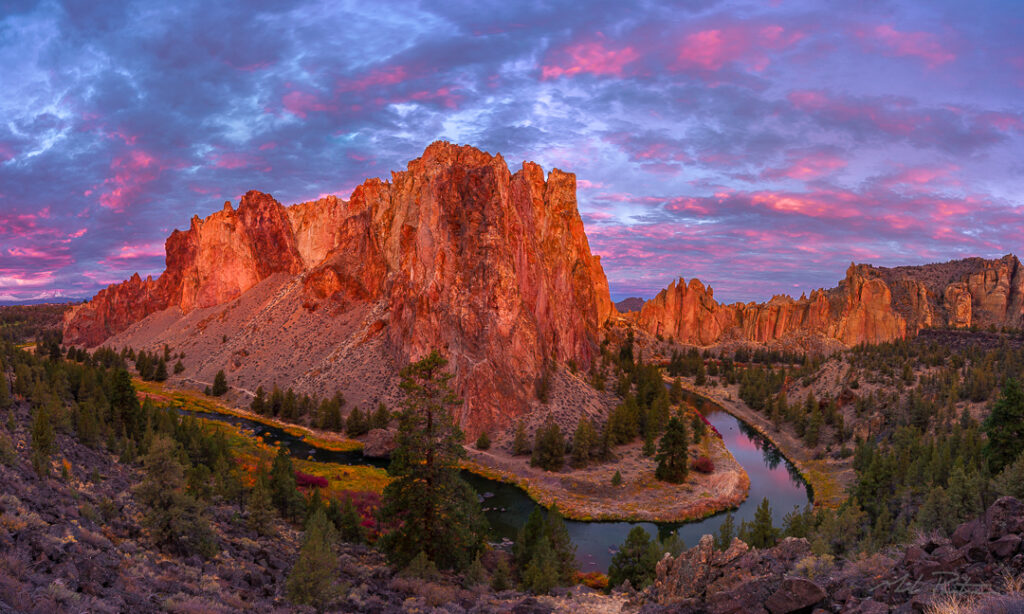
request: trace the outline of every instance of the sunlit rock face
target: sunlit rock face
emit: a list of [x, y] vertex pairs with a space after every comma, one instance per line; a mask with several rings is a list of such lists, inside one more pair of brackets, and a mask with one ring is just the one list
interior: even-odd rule
[[768, 343], [800, 335], [804, 339], [834, 340], [848, 346], [903, 338], [927, 327], [947, 325], [957, 327], [990, 326], [1018, 328], [1024, 325], [1024, 274], [1019, 260], [1012, 254], [997, 260], [971, 259], [913, 267], [885, 268], [852, 264], [837, 288], [813, 291], [809, 297], [776, 296], [766, 303], [755, 303], [722, 305], [715, 301], [712, 290], [697, 280], [674, 282], [642, 306], [637, 322], [649, 332], [673, 338], [682, 343], [706, 346], [732, 339]]
[[[134, 278], [104, 290], [65, 316], [65, 342], [94, 347], [107, 341], [156, 343], [173, 338], [178, 344], [197, 343], [217, 312], [220, 323], [238, 318], [239, 337], [250, 343], [222, 357], [247, 381], [245, 364], [259, 360], [258, 337], [314, 326], [304, 334], [323, 336], [328, 326], [336, 338], [320, 346], [327, 364], [289, 374], [288, 382], [310, 382], [341, 363], [359, 362], [358, 345], [373, 345], [365, 358], [400, 366], [437, 348], [451, 360], [457, 390], [464, 400], [460, 421], [472, 431], [503, 424], [530, 405], [534, 383], [548, 364], [574, 363], [586, 370], [598, 353], [598, 332], [613, 312], [603, 268], [590, 250], [576, 204], [574, 175], [556, 169], [546, 176], [538, 164], [526, 163], [513, 175], [501, 157], [438, 141], [389, 181], [367, 180], [345, 201], [331, 197], [286, 208], [265, 193], [248, 192], [235, 211], [230, 205], [204, 219], [194, 218], [188, 231], [175, 231], [166, 242], [166, 270], [157, 280]], [[294, 311], [283, 331], [260, 331], [259, 308], [269, 315], [286, 308]], [[394, 372], [369, 385], [394, 386]], [[168, 330], [165, 335], [142, 322], [146, 317]], [[246, 294], [259, 284], [259, 301]], [[228, 352], [212, 346], [205, 352]]]

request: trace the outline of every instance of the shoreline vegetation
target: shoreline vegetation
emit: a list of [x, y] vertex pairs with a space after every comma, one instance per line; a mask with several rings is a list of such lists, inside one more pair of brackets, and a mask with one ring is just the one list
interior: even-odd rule
[[[743, 402], [732, 397], [732, 391], [720, 388], [698, 387], [685, 378], [680, 378], [683, 389], [690, 393], [700, 396], [745, 423], [774, 445], [785, 459], [795, 467], [800, 476], [811, 488], [812, 505], [837, 509], [848, 497], [847, 488], [856, 478], [850, 461], [833, 461], [811, 458], [806, 449], [785, 434], [774, 429], [770, 421], [750, 408]], [[725, 397], [722, 393], [728, 393], [730, 397]]]
[[[684, 484], [672, 484], [654, 479], [654, 459], [642, 457], [640, 441], [617, 447], [618, 461], [565, 472], [548, 472], [529, 465], [529, 457], [516, 457], [493, 450], [481, 451], [470, 445], [465, 446], [468, 456], [460, 468], [482, 477], [519, 487], [534, 501], [548, 509], [556, 504], [566, 519], [588, 521], [694, 522], [736, 508], [746, 499], [750, 488], [749, 476], [719, 438], [709, 431], [698, 445], [692, 446], [714, 463], [714, 471], [706, 475], [692, 469]], [[341, 452], [361, 450], [364, 443], [335, 433], [318, 431], [231, 406], [197, 391], [170, 383], [147, 382], [137, 379], [133, 381], [141, 396], [196, 412], [230, 415], [281, 429], [313, 446]], [[620, 486], [611, 486], [611, 477], [620, 470], [623, 480]], [[309, 467], [310, 474], [328, 474], [326, 470]], [[381, 491], [381, 484], [363, 490]], [[331, 463], [313, 463], [317, 465], [335, 465]]]

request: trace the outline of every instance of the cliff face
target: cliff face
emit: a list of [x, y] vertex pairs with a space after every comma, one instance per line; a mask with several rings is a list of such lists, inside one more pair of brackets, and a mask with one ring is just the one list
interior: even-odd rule
[[[65, 342], [94, 347], [116, 334], [120, 342], [142, 337], [133, 325], [148, 316], [169, 310], [181, 315], [241, 300], [251, 288], [275, 275], [294, 280], [290, 290], [274, 299], [291, 301], [299, 315], [320, 309], [338, 319], [361, 317], [358, 335], [337, 338], [335, 353], [375, 339], [397, 366], [437, 349], [449, 357], [464, 404], [462, 422], [473, 427], [502, 424], [529, 404], [534, 383], [550, 360], [574, 362], [586, 369], [597, 352], [598, 331], [613, 311], [600, 259], [591, 255], [575, 200], [575, 176], [555, 169], [545, 178], [542, 168], [529, 162], [513, 175], [501, 157], [439, 141], [387, 182], [372, 178], [357, 188], [347, 202], [332, 197], [285, 208], [268, 195], [249, 191], [235, 212], [229, 204], [204, 220], [194, 218], [188, 231], [175, 231], [167, 241], [166, 271], [156, 280], [134, 278], [106, 290], [65, 316]], [[295, 316], [288, 323], [302, 327], [303, 318]]]
[[997, 260], [972, 259], [914, 267], [881, 268], [868, 265], [852, 265], [837, 288], [817, 291], [799, 299], [779, 295], [767, 303], [721, 305], [714, 300], [713, 292], [697, 280], [674, 282], [643, 306], [639, 316], [639, 324], [652, 333], [675, 338], [678, 342], [705, 346], [731, 339], [767, 343], [798, 335], [834, 340], [848, 346], [864, 342], [875, 343], [902, 338], [924, 328], [947, 325], [955, 327], [990, 326], [1018, 328], [1024, 324], [1024, 272], [1018, 258], [1009, 255]]

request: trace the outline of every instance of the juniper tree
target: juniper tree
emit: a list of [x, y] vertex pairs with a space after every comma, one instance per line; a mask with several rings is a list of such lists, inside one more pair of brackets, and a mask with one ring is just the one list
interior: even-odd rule
[[221, 396], [228, 392], [228, 386], [225, 374], [223, 370], [219, 370], [216, 374], [211, 390], [212, 396]]
[[470, 564], [483, 547], [488, 528], [473, 489], [460, 477], [458, 462], [465, 454], [462, 444], [463, 434], [453, 420], [450, 410], [461, 402], [448, 385], [452, 375], [446, 371], [448, 361], [435, 350], [419, 361], [406, 366], [401, 372], [401, 388], [405, 394], [389, 473], [396, 478], [383, 491], [380, 514], [383, 523], [392, 528], [378, 541], [393, 565], [405, 566], [421, 551], [440, 568], [461, 570]]
[[560, 470], [564, 463], [565, 447], [565, 442], [558, 424], [549, 417], [541, 428], [537, 430], [530, 464], [544, 469], [548, 471]]
[[640, 589], [653, 581], [656, 566], [660, 552], [657, 544], [643, 527], [637, 526], [632, 528], [625, 541], [613, 557], [609, 569], [609, 586], [618, 587], [628, 580], [633, 588]]

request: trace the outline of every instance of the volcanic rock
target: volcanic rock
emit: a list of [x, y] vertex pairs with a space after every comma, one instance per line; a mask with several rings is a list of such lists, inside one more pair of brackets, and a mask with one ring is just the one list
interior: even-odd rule
[[[471, 434], [493, 426], [501, 427], [533, 405], [533, 384], [546, 370], [570, 363], [587, 370], [598, 353], [599, 331], [614, 311], [599, 258], [591, 254], [576, 204], [574, 175], [555, 169], [546, 176], [539, 166], [528, 161], [513, 175], [501, 156], [437, 141], [388, 182], [372, 178], [356, 188], [348, 201], [327, 198], [286, 208], [266, 193], [248, 192], [235, 211], [230, 204], [203, 220], [194, 217], [188, 231], [175, 231], [166, 242], [166, 270], [157, 280], [135, 277], [104, 290], [66, 315], [63, 339], [71, 345], [158, 348], [165, 343], [187, 352], [185, 377], [201, 383], [226, 366], [231, 385], [250, 392], [260, 385], [294, 386], [298, 392], [328, 396], [340, 388], [347, 398], [368, 403], [396, 400], [398, 368], [436, 349], [450, 360], [456, 391], [464, 401], [458, 417]], [[578, 398], [596, 394], [580, 381]]]
[[876, 343], [904, 338], [928, 327], [948, 325], [954, 327], [989, 326], [1018, 328], [1024, 324], [1024, 270], [1016, 256], [1008, 255], [995, 261], [977, 258], [913, 267], [880, 268], [869, 265], [851, 265], [837, 288], [816, 290], [808, 297], [775, 296], [768, 303], [720, 304], [714, 299], [713, 290], [696, 279], [675, 281], [643, 306], [638, 317], [639, 324], [651, 333], [673, 338], [680, 343], [707, 346], [731, 339], [768, 343], [808, 334], [848, 346], [864, 343]]

